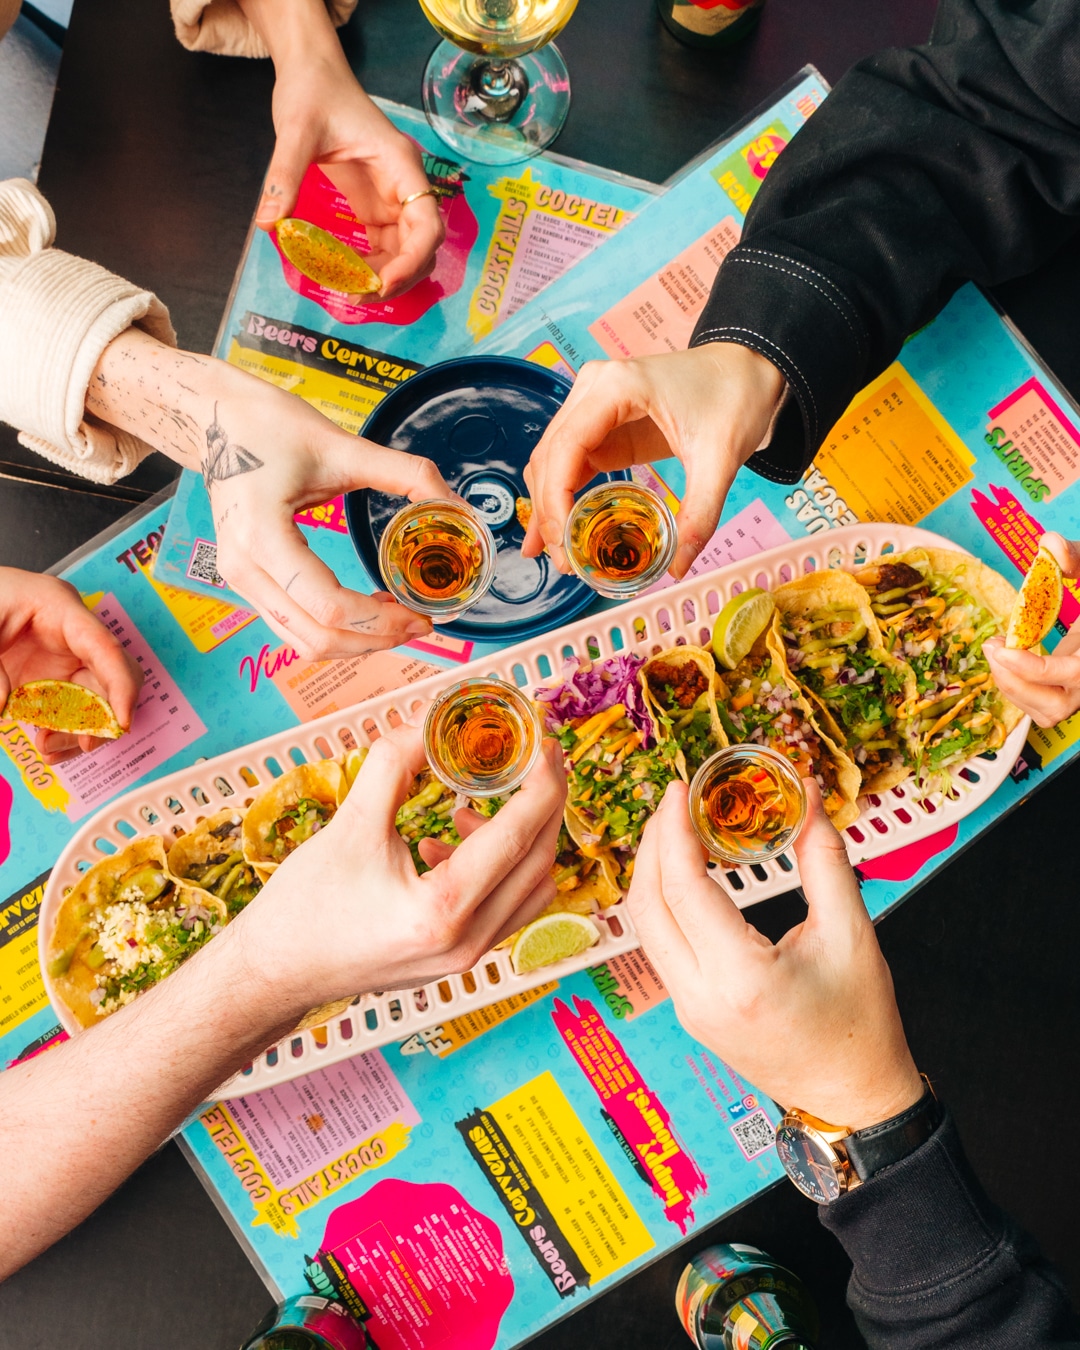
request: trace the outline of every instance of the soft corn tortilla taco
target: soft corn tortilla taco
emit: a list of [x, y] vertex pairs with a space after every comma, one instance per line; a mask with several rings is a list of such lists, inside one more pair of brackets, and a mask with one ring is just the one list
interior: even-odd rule
[[1005, 632], [1017, 593], [1005, 578], [972, 556], [953, 550], [921, 548], [872, 560], [853, 572], [881, 626], [885, 648], [904, 659], [914, 672], [916, 689], [901, 709], [901, 716], [916, 746], [919, 781], [946, 786], [942, 773], [973, 756], [997, 751], [1024, 715], [996, 688], [983, 647], [986, 639]]
[[820, 724], [814, 708], [788, 671], [778, 613], [772, 619], [737, 668], [718, 677], [720, 688], [719, 713], [727, 739], [732, 743], [757, 743], [773, 749], [790, 760], [802, 777], [815, 777], [821, 790], [825, 811], [839, 830], [857, 820], [861, 775], [853, 759]]
[[244, 860], [242, 840], [243, 812], [236, 808], [226, 808], [198, 823], [195, 828], [175, 841], [168, 854], [168, 867], [172, 876], [208, 892], [225, 904], [229, 917], [235, 917], [255, 896], [263, 885], [253, 866]]
[[81, 1026], [88, 1028], [157, 983], [202, 946], [228, 921], [225, 904], [206, 892], [178, 883], [169, 871], [164, 841], [157, 836], [139, 840], [91, 868], [63, 899], [47, 949], [47, 968], [54, 990]]
[[645, 661], [640, 674], [645, 702], [659, 725], [664, 728], [677, 747], [676, 762], [682, 776], [689, 781], [704, 761], [728, 743], [718, 710], [715, 691], [717, 679], [716, 665], [710, 652], [694, 645], [681, 645], [662, 651]]
[[[455, 845], [462, 841], [454, 823], [454, 813], [459, 805], [468, 805], [425, 768], [414, 779], [409, 796], [398, 810], [395, 822], [397, 832], [408, 845], [418, 872], [422, 874], [430, 869], [419, 854], [419, 842], [425, 838], [431, 838], [443, 843]], [[484, 810], [481, 814], [494, 814], [493, 810]]]
[[282, 775], [270, 788], [253, 801], [244, 818], [242, 836], [244, 860], [253, 867], [260, 880], [265, 883], [290, 853], [328, 823], [346, 795], [347, 787], [341, 764], [334, 760], [325, 760], [298, 766]]
[[783, 584], [774, 591], [787, 668], [814, 708], [826, 711], [821, 727], [851, 754], [862, 775], [862, 791], [882, 792], [904, 780], [916, 767], [918, 747], [912, 743], [909, 726], [901, 719], [901, 708], [916, 692], [915, 674], [904, 660], [884, 649], [881, 631], [865, 590], [846, 572], [824, 569]]

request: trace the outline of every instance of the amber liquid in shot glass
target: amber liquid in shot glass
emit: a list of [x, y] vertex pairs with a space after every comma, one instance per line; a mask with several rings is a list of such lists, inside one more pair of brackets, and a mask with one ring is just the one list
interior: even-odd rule
[[701, 765], [691, 784], [689, 802], [691, 818], [697, 834], [714, 860], [738, 864], [755, 864], [777, 856], [794, 842], [806, 818], [806, 797], [801, 779], [791, 762], [769, 748], [746, 744], [724, 748]]
[[656, 493], [634, 482], [610, 482], [592, 488], [576, 501], [567, 522], [564, 544], [570, 564], [576, 574], [597, 592], [610, 598], [627, 599], [642, 592], [662, 577], [674, 559], [676, 548], [676, 525], [669, 507]]
[[391, 519], [380, 540], [379, 565], [385, 586], [401, 604], [436, 621], [453, 619], [477, 602], [489, 589], [495, 573], [497, 547], [489, 529], [477, 513], [465, 503], [443, 500], [432, 500], [406, 505]]
[[535, 763], [542, 740], [541, 726], [534, 704], [513, 685], [496, 679], [475, 679], [458, 682], [442, 693], [429, 708], [423, 730], [425, 751], [433, 773], [452, 790], [476, 797], [502, 795], [520, 785]]

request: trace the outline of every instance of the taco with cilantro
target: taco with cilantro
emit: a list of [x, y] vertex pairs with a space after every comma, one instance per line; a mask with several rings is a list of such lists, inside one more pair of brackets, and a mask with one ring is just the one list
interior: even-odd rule
[[323, 760], [300, 765], [285, 773], [265, 792], [253, 801], [244, 818], [242, 829], [243, 858], [264, 883], [291, 853], [329, 823], [347, 792], [345, 776], [340, 763], [335, 760]]
[[861, 774], [852, 757], [820, 724], [815, 709], [787, 669], [778, 613], [773, 618], [735, 670], [716, 676], [720, 686], [719, 715], [729, 743], [755, 743], [771, 748], [789, 759], [803, 778], [814, 776], [821, 790], [824, 809], [838, 830], [857, 820]]
[[243, 813], [237, 808], [227, 808], [199, 822], [195, 828], [175, 841], [168, 854], [168, 870], [177, 881], [189, 883], [207, 892], [225, 904], [228, 916], [233, 918], [257, 895], [263, 884], [253, 866], [244, 860], [242, 840]]
[[716, 691], [717, 675], [715, 663], [710, 651], [691, 645], [681, 645], [662, 651], [645, 661], [641, 671], [644, 699], [658, 724], [676, 745], [676, 762], [682, 776], [689, 781], [704, 761], [728, 743], [717, 707]]
[[829, 570], [806, 574], [774, 590], [786, 666], [817, 713], [823, 732], [851, 754], [862, 775], [862, 792], [882, 792], [899, 783], [916, 768], [919, 748], [913, 742], [910, 724], [901, 713], [916, 691], [914, 673], [903, 658], [884, 649], [881, 631], [865, 590], [846, 572]]
[[974, 756], [997, 751], [1023, 715], [997, 688], [982, 646], [987, 638], [1006, 632], [1017, 592], [1003, 577], [973, 557], [952, 550], [921, 548], [873, 559], [851, 573], [867, 595], [887, 651], [905, 661], [914, 674], [915, 688], [899, 712], [916, 747], [916, 769], [920, 785], [932, 785], [948, 791], [947, 770]]
[[89, 869], [63, 899], [47, 948], [46, 967], [51, 989], [81, 1027], [89, 1027], [123, 1006], [168, 975], [221, 930], [228, 920], [225, 903], [207, 892], [177, 881], [169, 871], [164, 839], [154, 836], [139, 840]]

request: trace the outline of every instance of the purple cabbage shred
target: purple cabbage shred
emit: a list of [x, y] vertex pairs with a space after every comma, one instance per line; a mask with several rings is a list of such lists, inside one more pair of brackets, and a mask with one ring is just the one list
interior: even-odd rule
[[632, 654], [625, 654], [585, 664], [577, 657], [568, 658], [564, 664], [561, 684], [537, 688], [533, 698], [543, 706], [545, 724], [548, 730], [557, 732], [573, 719], [585, 718], [620, 703], [626, 707], [628, 720], [643, 733], [643, 746], [648, 749], [655, 740], [653, 721], [645, 705], [637, 675], [645, 660]]

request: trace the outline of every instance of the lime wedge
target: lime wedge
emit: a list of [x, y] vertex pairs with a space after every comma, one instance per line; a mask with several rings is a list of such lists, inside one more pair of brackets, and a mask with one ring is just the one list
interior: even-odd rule
[[712, 649], [719, 666], [729, 670], [734, 669], [750, 650], [771, 619], [776, 606], [772, 594], [759, 588], [751, 588], [732, 598], [720, 611], [715, 622], [712, 637]]
[[371, 294], [379, 291], [382, 281], [360, 253], [328, 232], [308, 222], [286, 217], [277, 223], [276, 232], [278, 243], [285, 257], [304, 275], [316, 283], [343, 294]]
[[1028, 649], [1040, 643], [1050, 631], [1058, 617], [1063, 597], [1062, 571], [1059, 563], [1050, 551], [1040, 546], [1022, 584], [1009, 621], [1005, 643], [1006, 648]]
[[366, 758], [368, 751], [367, 747], [350, 749], [344, 757], [343, 768], [347, 788], [351, 788]]
[[77, 735], [88, 735], [104, 739], [116, 739], [125, 733], [111, 707], [103, 697], [80, 685], [58, 680], [42, 680], [25, 683], [12, 691], [3, 710], [6, 716], [45, 729]]
[[581, 953], [597, 943], [600, 937], [599, 931], [592, 920], [580, 914], [561, 912], [542, 915], [520, 931], [511, 950], [511, 961], [516, 974], [522, 974]]

